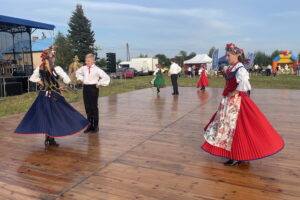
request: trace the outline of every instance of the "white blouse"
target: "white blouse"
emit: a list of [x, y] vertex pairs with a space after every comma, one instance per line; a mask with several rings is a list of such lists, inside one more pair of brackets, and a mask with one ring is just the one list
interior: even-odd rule
[[207, 75], [207, 70], [206, 70], [202, 68], [200, 70], [199, 68], [198, 75], [201, 76], [202, 71], [205, 70], [205, 74]]
[[177, 64], [173, 62], [171, 65], [169, 70], [169, 74], [172, 74], [170, 75], [175, 74], [179, 74], [181, 71], [182, 70], [180, 66]]
[[[154, 71], [153, 75], [156, 76], [157, 72], [158, 74], [159, 69], [158, 68]], [[161, 73], [162, 73], [166, 70], [161, 69]]]
[[[60, 66], [57, 66], [53, 69], [55, 69], [56, 75], [58, 75], [61, 79], [62, 77], [62, 79], [65, 84], [69, 84], [71, 81], [69, 77]], [[37, 82], [41, 81], [40, 75], [39, 71], [40, 69], [38, 66], [34, 71], [30, 78], [28, 79], [32, 82]]]
[[[250, 90], [251, 90], [251, 86], [249, 80], [250, 77], [248, 72], [244, 67], [240, 68], [239, 67], [244, 66], [242, 63], [238, 63], [232, 70], [233, 73], [238, 68], [239, 68], [239, 69], [236, 74], [236, 78], [238, 85], [236, 89], [237, 90], [242, 92], [246, 92]], [[231, 67], [230, 65], [229, 68]]]
[[103, 86], [108, 86], [110, 82], [110, 77], [101, 69], [95, 65], [92, 65], [90, 69], [89, 70], [88, 66], [83, 66], [76, 71], [76, 76], [77, 80], [79, 80], [83, 82], [83, 84], [89, 85], [96, 84]]

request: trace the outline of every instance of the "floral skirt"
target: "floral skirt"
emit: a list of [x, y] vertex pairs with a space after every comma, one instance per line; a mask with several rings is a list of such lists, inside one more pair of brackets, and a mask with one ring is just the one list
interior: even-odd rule
[[207, 141], [202, 145], [202, 149], [213, 155], [224, 157], [230, 159], [243, 161], [248, 160], [253, 160], [263, 158], [274, 154], [280, 151], [284, 147], [284, 143], [282, 139], [263, 114], [250, 98], [245, 93], [241, 93], [224, 101], [225, 97], [221, 103], [218, 110], [205, 128], [204, 136]]

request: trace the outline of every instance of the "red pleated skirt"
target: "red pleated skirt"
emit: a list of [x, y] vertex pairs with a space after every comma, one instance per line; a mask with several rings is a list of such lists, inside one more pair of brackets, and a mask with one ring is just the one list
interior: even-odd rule
[[207, 76], [201, 76], [201, 77], [198, 82], [197, 87], [198, 88], [205, 87], [209, 85], [208, 79]]
[[[241, 161], [252, 160], [258, 159], [273, 155], [283, 149], [284, 143], [282, 139], [263, 114], [250, 98], [247, 96], [242, 96], [240, 111], [238, 117], [235, 134], [234, 133], [232, 144], [231, 151], [226, 150], [212, 145], [207, 142], [204, 143], [201, 148], [211, 154], [218, 156], [224, 157], [229, 159]], [[210, 122], [214, 120], [215, 114], [210, 121]], [[205, 128], [205, 131], [208, 126], [208, 124]]]

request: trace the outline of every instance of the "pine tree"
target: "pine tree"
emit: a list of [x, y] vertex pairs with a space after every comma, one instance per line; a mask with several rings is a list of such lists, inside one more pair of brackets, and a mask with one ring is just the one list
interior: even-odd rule
[[94, 33], [91, 29], [91, 24], [90, 20], [85, 17], [82, 5], [78, 4], [76, 6], [76, 10], [73, 12], [68, 25], [69, 25], [69, 31], [68, 29], [69, 34], [68, 36], [72, 45], [74, 56], [77, 55], [80, 61], [84, 63], [85, 56], [86, 54], [91, 53], [95, 53], [95, 49], [94, 44], [95, 40], [94, 37]]
[[54, 45], [56, 50], [56, 59], [55, 64], [64, 68], [65, 69], [72, 63], [73, 55], [72, 48], [70, 42], [66, 36], [65, 36], [60, 32], [58, 32], [58, 34], [56, 37]]

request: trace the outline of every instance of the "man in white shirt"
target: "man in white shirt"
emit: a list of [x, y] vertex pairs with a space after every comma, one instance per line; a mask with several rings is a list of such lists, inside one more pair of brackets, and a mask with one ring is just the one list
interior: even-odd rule
[[192, 77], [192, 67], [190, 65], [188, 68], [188, 75], [191, 79]]
[[254, 66], [254, 74], [257, 75], [258, 73], [259, 67], [256, 63]]
[[192, 77], [194, 78], [196, 74], [196, 66], [194, 64], [192, 67]]
[[101, 86], [108, 86], [110, 82], [110, 77], [101, 69], [95, 65], [95, 56], [92, 54], [87, 54], [85, 58], [85, 66], [83, 66], [76, 71], [76, 79], [84, 83], [83, 90], [83, 95], [85, 108], [88, 120], [90, 121], [90, 126], [84, 131], [85, 133], [92, 132], [98, 132], [99, 116], [98, 104], [99, 88]]
[[271, 76], [272, 70], [272, 66], [269, 64], [267, 67], [266, 71], [266, 75], [269, 76]]
[[177, 63], [176, 64], [174, 59], [171, 60], [171, 65], [168, 73], [171, 77], [171, 81], [173, 86], [173, 91], [172, 95], [179, 95], [178, 89], [177, 78], [178, 80], [178, 75], [181, 71], [181, 68]]

